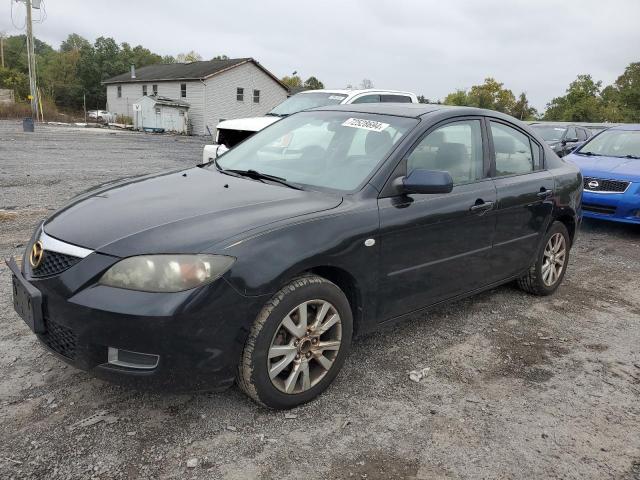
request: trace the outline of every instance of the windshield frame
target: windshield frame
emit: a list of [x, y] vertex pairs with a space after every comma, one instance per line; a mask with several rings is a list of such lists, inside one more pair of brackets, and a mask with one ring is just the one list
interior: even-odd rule
[[[275, 122], [227, 151], [215, 159], [201, 166], [209, 169], [213, 165], [216, 172], [222, 174], [236, 175], [227, 171], [233, 167], [227, 168], [219, 164], [219, 160], [223, 158], [227, 154], [246, 142], [251, 141], [254, 137], [275, 127], [290, 117], [315, 113], [340, 114], [344, 114], [346, 119], [354, 115], [363, 115], [377, 117], [386, 117], [390, 118], [401, 119], [414, 125], [409, 125], [400, 138], [393, 145], [390, 150], [379, 159], [376, 165], [372, 167], [370, 171], [357, 186], [350, 190], [306, 183], [291, 179], [287, 179], [287, 181], [296, 185], [305, 191], [315, 191], [332, 194], [345, 195], [353, 195], [362, 191], [388, 162], [401, 147], [406, 144], [407, 140], [413, 138], [413, 134], [420, 126], [422, 122], [421, 117], [376, 113], [372, 112], [368, 113], [343, 110], [332, 110], [321, 107], [321, 110], [311, 110], [298, 112], [285, 117], [281, 121]], [[248, 180], [252, 180], [247, 177], [240, 177]], [[265, 171], [261, 173], [273, 174]]]
[[[600, 153], [586, 148], [590, 144], [601, 136], [607, 134], [616, 132], [621, 133], [630, 132], [640, 136], [640, 130], [610, 128], [609, 128], [601, 131], [594, 135], [577, 148], [573, 153], [579, 155], [588, 156], [588, 154], [582, 152], [583, 148], [586, 152], [591, 152], [593, 157], [625, 158], [633, 160], [637, 160], [637, 158], [626, 156], [628, 155], [612, 155], [604, 153]], [[640, 151], [638, 155], [640, 157]]]

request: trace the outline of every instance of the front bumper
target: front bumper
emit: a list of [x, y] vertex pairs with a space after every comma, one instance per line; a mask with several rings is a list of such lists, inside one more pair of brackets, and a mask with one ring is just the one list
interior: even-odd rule
[[[58, 276], [42, 279], [31, 278], [28, 272], [19, 272], [27, 282], [42, 293], [42, 314], [45, 330], [37, 335], [40, 341], [67, 363], [104, 379], [137, 387], [179, 390], [209, 390], [226, 388], [232, 384], [245, 340], [251, 325], [265, 301], [265, 297], [248, 297], [239, 293], [223, 278], [205, 286], [190, 291], [173, 293], [150, 293], [114, 288], [96, 284], [94, 279], [99, 277], [94, 266], [113, 263], [117, 259], [94, 253]], [[109, 362], [109, 348], [159, 356], [155, 368], [131, 368]]]
[[624, 193], [601, 193], [584, 190], [582, 200], [583, 216], [585, 217], [625, 223], [640, 224], [640, 182], [632, 182]]

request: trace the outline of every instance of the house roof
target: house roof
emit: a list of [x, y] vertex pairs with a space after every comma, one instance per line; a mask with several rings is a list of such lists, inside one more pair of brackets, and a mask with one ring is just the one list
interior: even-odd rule
[[285, 90], [288, 88], [274, 75], [252, 58], [239, 58], [235, 59], [199, 61], [187, 63], [154, 64], [138, 68], [136, 68], [136, 78], [131, 78], [130, 72], [123, 73], [100, 82], [103, 84], [134, 83], [157, 81], [198, 80], [202, 80], [230, 69], [248, 63], [252, 63], [262, 70], [281, 86]]

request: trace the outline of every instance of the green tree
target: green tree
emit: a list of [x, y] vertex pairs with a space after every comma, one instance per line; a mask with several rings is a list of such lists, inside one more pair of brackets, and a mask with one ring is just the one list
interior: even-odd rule
[[314, 76], [310, 76], [304, 83], [303, 86], [306, 88], [315, 90], [320, 89], [324, 89], [324, 84]]
[[623, 74], [615, 81], [614, 87], [616, 94], [615, 102], [621, 110], [622, 115], [625, 121], [636, 123], [640, 122], [640, 62], [634, 62], [627, 66]]
[[29, 93], [29, 80], [27, 75], [17, 70], [18, 69], [4, 68], [0, 67], [0, 88], [4, 88], [14, 90], [16, 97], [16, 99], [25, 100]]
[[469, 106], [469, 100], [466, 90], [459, 89], [454, 92], [447, 95], [443, 102], [445, 105], [464, 106]]
[[227, 60], [230, 58], [227, 55], [223, 54], [222, 55], [218, 55], [213, 57], [212, 60]]
[[282, 77], [281, 82], [287, 86], [289, 88], [298, 88], [303, 86], [303, 83], [301, 77], [297, 75], [293, 75], [291, 76], [286, 76]]
[[503, 88], [503, 84], [488, 76], [482, 85], [473, 85], [468, 94], [469, 105], [475, 107], [489, 109], [507, 113], [511, 112], [516, 102], [515, 97], [511, 90]]
[[604, 118], [604, 107], [602, 99], [600, 95], [602, 83], [601, 81], [594, 81], [591, 75], [579, 75], [569, 86], [564, 96], [554, 98], [547, 106], [544, 116], [545, 120], [577, 122], [601, 122]]
[[525, 93], [523, 91], [517, 99], [509, 113], [516, 118], [523, 120], [533, 120], [539, 115], [536, 109], [530, 105]]

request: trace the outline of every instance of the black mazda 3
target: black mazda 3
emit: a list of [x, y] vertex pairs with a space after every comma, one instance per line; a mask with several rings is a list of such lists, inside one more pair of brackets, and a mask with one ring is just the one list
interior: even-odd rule
[[44, 345], [67, 362], [102, 377], [142, 385], [203, 389], [225, 388], [235, 381], [252, 399], [271, 408], [288, 408], [309, 401], [327, 388], [342, 367], [354, 336], [426, 308], [515, 280], [524, 291], [539, 295], [551, 294], [562, 281], [581, 216], [582, 180], [578, 168], [560, 159], [531, 128], [508, 116], [487, 110], [433, 105], [367, 104], [328, 107], [294, 114], [261, 131], [207, 165], [115, 182], [76, 198], [37, 227], [20, 265], [12, 259], [14, 307]]

